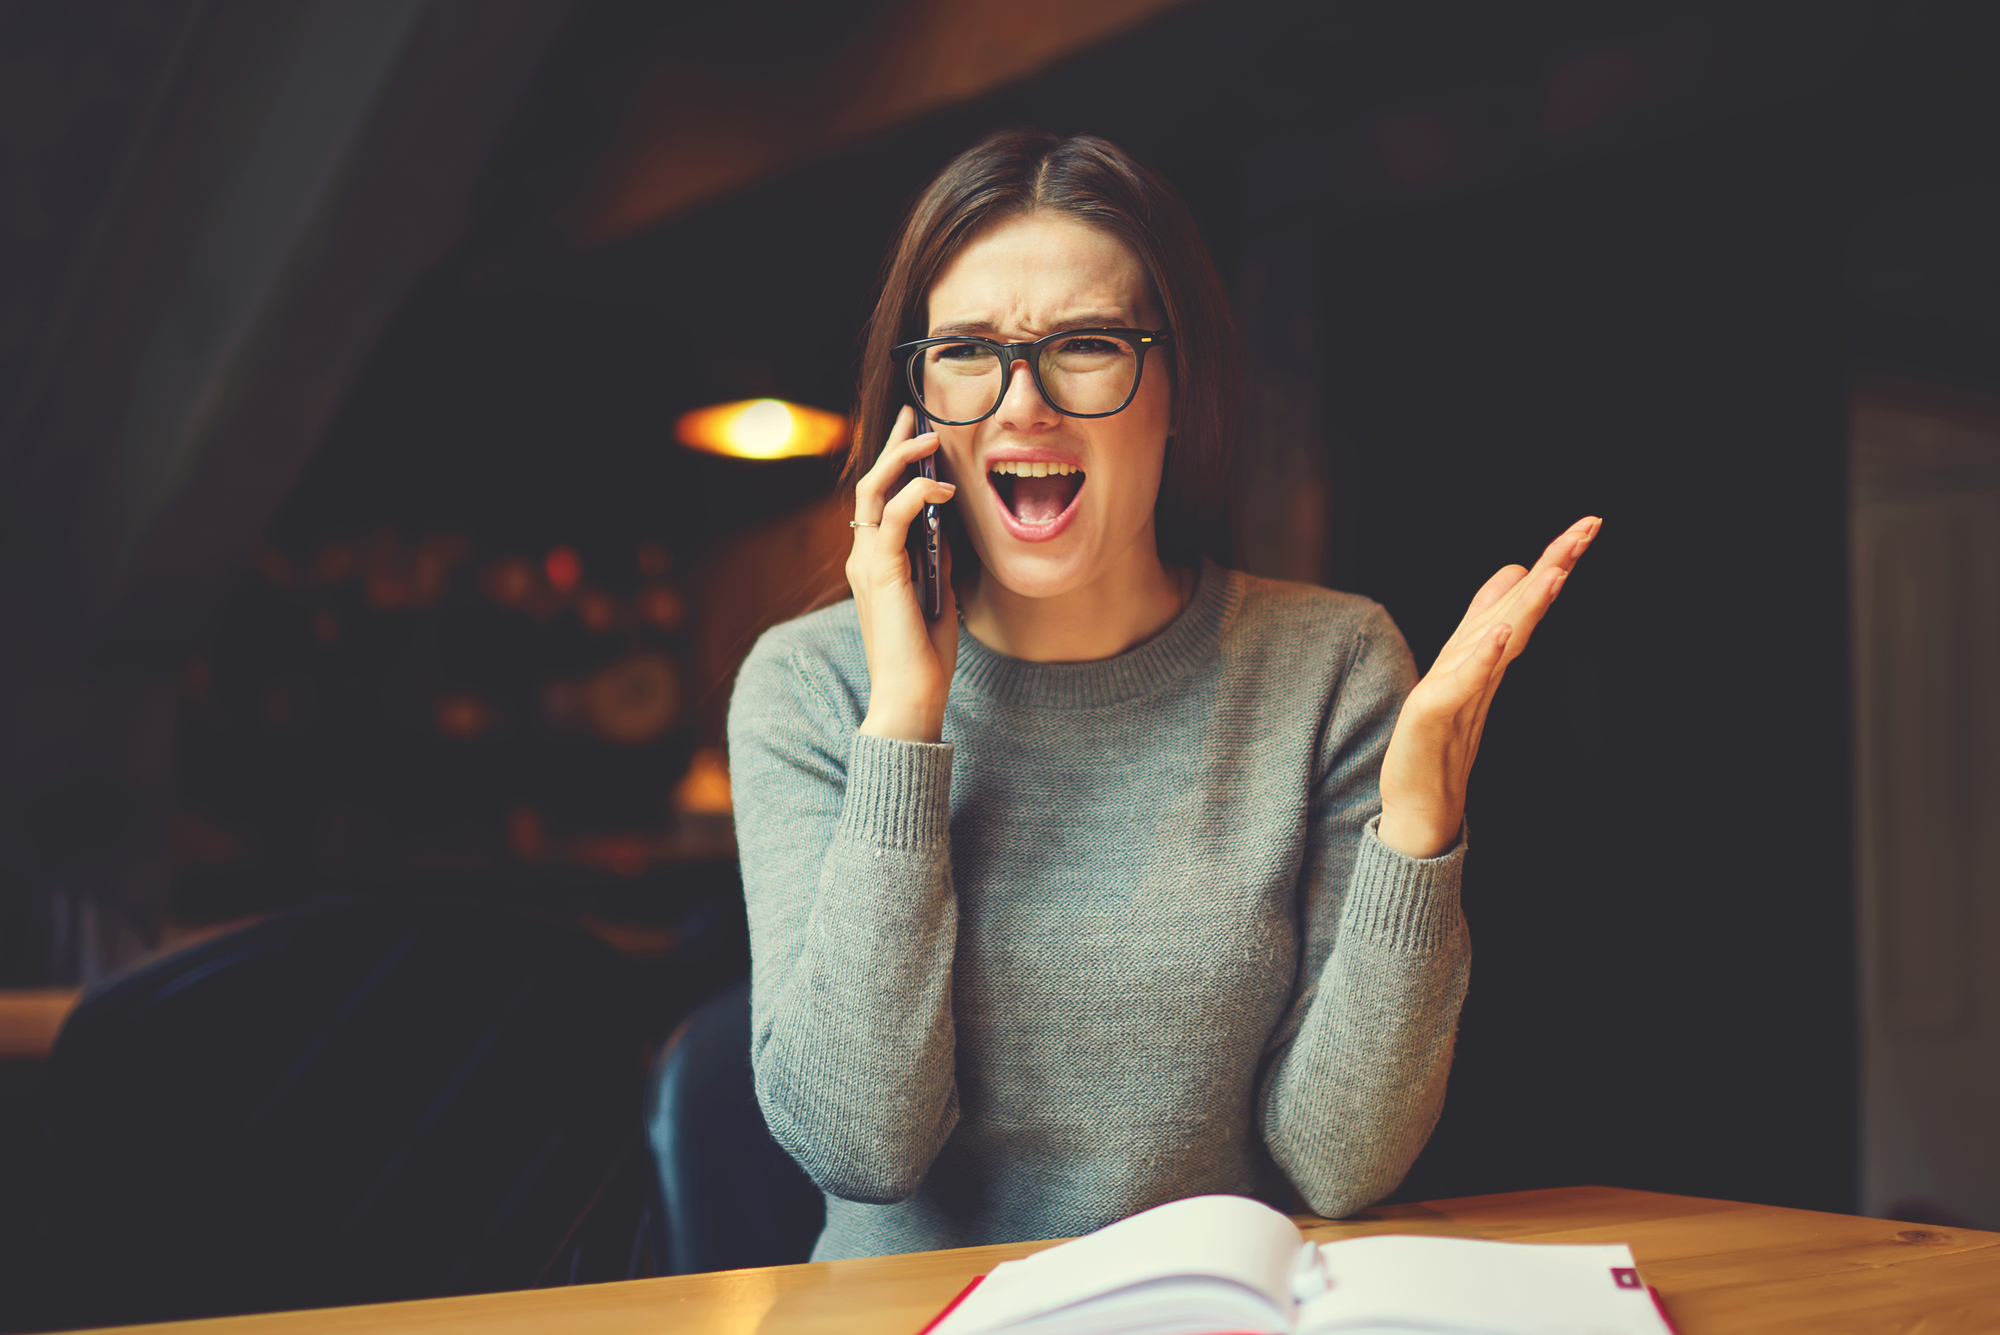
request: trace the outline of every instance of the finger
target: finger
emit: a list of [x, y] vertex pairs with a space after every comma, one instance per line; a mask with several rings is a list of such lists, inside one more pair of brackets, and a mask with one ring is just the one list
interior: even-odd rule
[[1593, 516], [1586, 516], [1573, 524], [1548, 545], [1537, 562], [1532, 573], [1554, 568], [1572, 569], [1594, 537], [1601, 520]]
[[1560, 579], [1567, 574], [1588, 544], [1595, 520], [1587, 517], [1572, 525], [1546, 547], [1531, 569], [1496, 601], [1492, 611], [1494, 618], [1515, 619], [1518, 610], [1538, 604], [1544, 608], [1553, 595], [1551, 588], [1560, 588]]
[[879, 516], [889, 497], [911, 480], [906, 476], [920, 460], [938, 448], [939, 438], [933, 431], [901, 441], [885, 451], [875, 467], [856, 487], [856, 504], [857, 518], [867, 518], [863, 511]]
[[1460, 622], [1434, 660], [1434, 666], [1453, 659], [1481, 635], [1504, 614], [1503, 603], [1507, 596], [1529, 572], [1519, 565], [1510, 565], [1496, 572], [1477, 592]]
[[856, 484], [856, 518], [866, 520], [879, 516], [882, 507], [899, 485], [903, 474], [918, 460], [938, 449], [939, 439], [935, 431], [914, 435], [914, 413], [906, 407], [900, 413], [888, 440], [872, 465]]
[[920, 477], [911, 480], [890, 498], [883, 509], [879, 529], [856, 531], [870, 533], [883, 550], [894, 550], [900, 553], [907, 543], [909, 527], [925, 504], [943, 504], [949, 502], [956, 490], [953, 484], [934, 481]]
[[1489, 699], [1510, 656], [1507, 651], [1515, 635], [1515, 628], [1507, 622], [1486, 629], [1467, 643], [1449, 662], [1441, 661], [1433, 669], [1434, 674], [1441, 675], [1450, 685], [1451, 707], [1457, 710], [1482, 697]]
[[911, 410], [906, 407], [900, 410], [890, 433], [870, 467], [856, 483], [857, 518], [868, 519], [879, 516], [881, 507], [898, 484], [898, 480], [909, 464], [903, 452], [914, 437], [915, 416]]
[[884, 471], [887, 457], [897, 445], [911, 436], [914, 430], [914, 412], [906, 405], [899, 409], [887, 439], [871, 465], [856, 483], [856, 519], [867, 521], [877, 517], [888, 492], [886, 480], [894, 474]]
[[1499, 602], [1517, 583], [1529, 573], [1525, 567], [1515, 564], [1504, 567], [1495, 573], [1476, 593], [1461, 624], [1470, 624]]
[[1476, 690], [1482, 699], [1489, 698], [1499, 674], [1503, 672], [1510, 644], [1517, 636], [1512, 624], [1502, 623], [1480, 637], [1475, 652], [1468, 655], [1464, 677]]
[[1488, 610], [1493, 618], [1513, 621], [1521, 633], [1517, 635], [1510, 656], [1517, 655], [1525, 645], [1530, 631], [1560, 590], [1564, 581], [1594, 537], [1602, 520], [1587, 516], [1571, 526], [1549, 544], [1526, 575], [1503, 593]]
[[1517, 587], [1504, 614], [1513, 629], [1505, 656], [1508, 663], [1524, 651], [1535, 629], [1565, 585], [1569, 570], [1559, 566], [1524, 579]]
[[1462, 780], [1469, 771], [1500, 678], [1504, 673], [1512, 627], [1502, 624], [1481, 635], [1468, 651], [1448, 666], [1440, 665], [1417, 687], [1406, 704], [1406, 719], [1415, 719], [1418, 729], [1439, 739], [1446, 761]]
[[1507, 660], [1522, 652], [1532, 631], [1560, 591], [1566, 577], [1601, 528], [1602, 518], [1589, 516], [1579, 520], [1547, 546], [1531, 571], [1515, 564], [1503, 568], [1479, 588], [1457, 628], [1438, 655], [1437, 666], [1475, 642], [1494, 625], [1504, 620], [1515, 624], [1520, 632], [1513, 637]]

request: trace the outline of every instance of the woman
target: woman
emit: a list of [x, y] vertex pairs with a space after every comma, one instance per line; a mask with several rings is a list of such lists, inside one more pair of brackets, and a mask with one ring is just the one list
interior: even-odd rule
[[[1227, 1190], [1347, 1215], [1394, 1189], [1438, 1117], [1469, 958], [1458, 896], [1466, 779], [1492, 692], [1597, 528], [1582, 520], [1527, 570], [1496, 573], [1423, 681], [1387, 614], [1364, 598], [1239, 575], [1214, 564], [1236, 397], [1234, 335], [1224, 294], [1190, 216], [1170, 188], [1107, 142], [1022, 131], [993, 136], [948, 166], [916, 204], [895, 250], [867, 340], [856, 444], [851, 600], [772, 629], [745, 662], [731, 705], [730, 749], [753, 953], [753, 1059], [760, 1101], [775, 1136], [830, 1197], [817, 1259], [1073, 1235], [1175, 1197]], [[904, 539], [925, 503], [950, 515], [958, 568], [939, 621], [920, 615]], [[934, 451], [940, 480], [904, 480]], [[919, 435], [911, 400], [941, 425]]]

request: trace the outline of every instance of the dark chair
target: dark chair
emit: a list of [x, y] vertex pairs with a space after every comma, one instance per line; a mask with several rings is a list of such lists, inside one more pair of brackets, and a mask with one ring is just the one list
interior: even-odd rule
[[290, 913], [198, 945], [90, 992], [65, 1024], [50, 1062], [45, 1125], [57, 1170], [57, 1261], [75, 1323], [132, 1322], [499, 1290], [651, 1273], [655, 1200], [641, 1129], [643, 1035], [623, 981], [623, 961], [591, 936], [562, 925], [474, 907], [357, 904]]
[[790, 1156], [773, 1141], [755, 1097], [749, 1058], [750, 1026], [749, 984], [745, 980], [698, 1007], [665, 1044], [654, 1067], [647, 1118], [666, 1216], [666, 1272], [682, 1274], [806, 1261], [824, 1222], [824, 1198]]

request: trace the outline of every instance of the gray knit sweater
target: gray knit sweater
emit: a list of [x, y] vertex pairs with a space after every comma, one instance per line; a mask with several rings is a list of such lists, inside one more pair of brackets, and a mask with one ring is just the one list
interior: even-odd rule
[[1374, 837], [1379, 763], [1414, 672], [1406, 645], [1382, 608], [1360, 598], [1206, 567], [1184, 614], [1150, 642], [1109, 660], [1045, 665], [1006, 658], [962, 632], [941, 745], [859, 735], [870, 687], [854, 604], [848, 601], [772, 629], [747, 658], [731, 701], [728, 739], [753, 955], [753, 1058], [758, 1096], [774, 1135], [830, 1197], [817, 1260], [1074, 1235], [1167, 1200], [1213, 1191], [1273, 1195], [1273, 1164], [1320, 1214], [1347, 1215], [1393, 1190], [1426, 1140], [1440, 1110], [1470, 952], [1457, 896], [1464, 846], [1428, 862], [1401, 857]]

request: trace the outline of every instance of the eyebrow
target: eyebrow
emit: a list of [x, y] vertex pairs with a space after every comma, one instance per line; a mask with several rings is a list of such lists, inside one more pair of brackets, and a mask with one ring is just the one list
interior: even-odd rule
[[[1050, 332], [1081, 328], [1120, 328], [1133, 327], [1124, 313], [1117, 311], [1088, 311], [1066, 316], [1054, 323]], [[957, 335], [993, 338], [999, 333], [992, 323], [981, 321], [969, 321], [943, 324], [933, 329], [927, 337], [945, 337]]]

